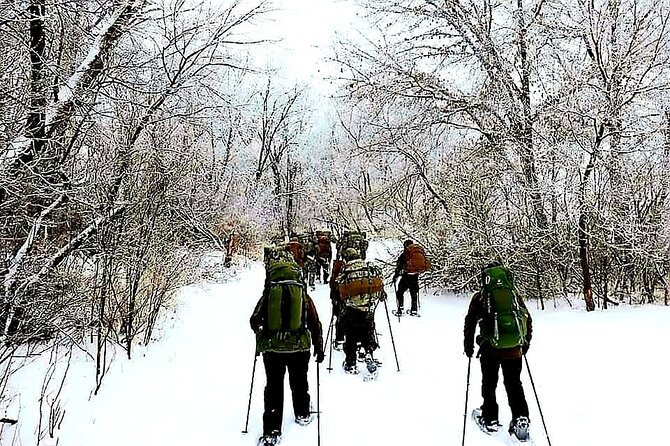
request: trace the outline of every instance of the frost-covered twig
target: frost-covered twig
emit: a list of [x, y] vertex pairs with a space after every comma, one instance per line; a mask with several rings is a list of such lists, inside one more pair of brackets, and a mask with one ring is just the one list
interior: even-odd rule
[[[147, 4], [147, 0], [125, 0], [116, 10], [108, 22], [99, 29], [86, 57], [59, 89], [58, 98], [47, 108], [46, 119], [46, 140], [51, 139], [60, 135], [74, 112], [76, 100], [87, 92], [86, 91], [105, 69], [105, 62], [114, 50], [117, 42], [123, 34], [125, 30], [138, 16]], [[0, 164], [4, 170], [17, 168], [20, 163], [31, 160], [36, 154], [31, 152], [31, 140], [21, 136], [11, 143], [12, 148], [0, 156]]]
[[95, 234], [100, 226], [122, 212], [126, 208], [126, 204], [120, 204], [115, 207], [106, 214], [99, 217], [70, 241], [70, 242], [55, 253], [38, 272], [30, 277], [21, 287], [26, 288], [36, 283], [62, 262], [72, 251], [76, 249], [93, 235]]
[[4, 280], [4, 285], [5, 295], [8, 296], [12, 294], [12, 289], [16, 281], [16, 276], [19, 269], [34, 243], [35, 237], [40, 229], [41, 229], [44, 218], [65, 200], [65, 194], [61, 194], [55, 201], [41, 212], [33, 224], [26, 239], [12, 260], [9, 268]]

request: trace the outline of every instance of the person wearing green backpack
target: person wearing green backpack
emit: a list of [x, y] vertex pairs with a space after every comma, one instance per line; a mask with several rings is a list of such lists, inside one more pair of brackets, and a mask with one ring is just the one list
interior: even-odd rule
[[284, 251], [282, 255], [270, 258], [266, 264], [266, 276], [264, 290], [250, 318], [251, 329], [256, 333], [256, 352], [263, 355], [263, 361], [266, 374], [266, 384], [264, 396], [263, 433], [258, 442], [259, 446], [272, 446], [278, 444], [281, 439], [284, 395], [284, 376], [288, 369], [295, 421], [302, 426], [311, 423], [314, 414], [310, 400], [307, 377], [310, 355], [310, 347], [313, 346], [317, 364], [324, 360], [322, 328], [316, 308], [306, 289], [302, 274], [302, 269], [294, 260], [289, 252]]
[[498, 419], [498, 405], [496, 399], [496, 389], [501, 368], [512, 417], [509, 427], [509, 432], [521, 440], [528, 440], [529, 418], [528, 406], [521, 381], [522, 359], [529, 347], [532, 335], [532, 320], [524, 301], [514, 287], [514, 279], [510, 270], [497, 261], [488, 265], [482, 270], [481, 289], [474, 294], [470, 302], [464, 325], [464, 352], [469, 359], [474, 353], [476, 327], [479, 325], [479, 334], [476, 338], [479, 349], [478, 356], [481, 364], [482, 380], [481, 388], [483, 403], [480, 408], [474, 410], [473, 416], [479, 427], [486, 432], [496, 432], [500, 425]]

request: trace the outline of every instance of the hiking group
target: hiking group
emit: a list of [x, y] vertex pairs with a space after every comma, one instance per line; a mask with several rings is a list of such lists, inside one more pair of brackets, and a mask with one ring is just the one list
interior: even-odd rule
[[[349, 374], [363, 373], [365, 381], [376, 378], [381, 363], [373, 356], [379, 346], [375, 324], [375, 311], [379, 303], [386, 305], [383, 270], [373, 262], [366, 261], [368, 242], [363, 232], [346, 231], [337, 239], [327, 230], [308, 234], [292, 234], [287, 243], [281, 238], [272, 239], [273, 245], [264, 249], [264, 261], [266, 274], [263, 292], [249, 321], [256, 336], [256, 357], [262, 354], [266, 377], [264, 396], [263, 433], [258, 442], [259, 446], [277, 445], [281, 439], [284, 398], [284, 379], [287, 369], [296, 424], [305, 426], [311, 422], [318, 411], [318, 389], [316, 409], [310, 396], [307, 378], [311, 348], [318, 364], [324, 361], [325, 355], [322, 325], [315, 305], [308, 293], [308, 288], [314, 291], [316, 279], [329, 285], [332, 310], [326, 343], [331, 339], [331, 348], [344, 351], [343, 370]], [[474, 353], [475, 338], [479, 346], [478, 356], [481, 363], [483, 405], [472, 414], [477, 424], [485, 433], [496, 432], [499, 426], [496, 393], [499, 369], [503, 371], [504, 383], [513, 417], [508, 431], [522, 441], [528, 438], [528, 409], [520, 379], [522, 357], [528, 348], [532, 332], [531, 319], [523, 301], [515, 291], [511, 272], [497, 262], [482, 269], [482, 288], [473, 295], [465, 320], [464, 333], [464, 350], [470, 361]], [[397, 307], [392, 313], [400, 319], [405, 314], [418, 317], [420, 308], [419, 289], [419, 275], [429, 270], [431, 265], [423, 247], [411, 240], [405, 240], [402, 252], [397, 259], [392, 280], [395, 288], [398, 279], [395, 295]], [[411, 307], [404, 313], [404, 293], [410, 293]], [[336, 259], [332, 258], [332, 243], [336, 248]], [[320, 378], [317, 364], [317, 387]], [[474, 337], [479, 323], [479, 336]], [[359, 362], [365, 365], [359, 370]]]

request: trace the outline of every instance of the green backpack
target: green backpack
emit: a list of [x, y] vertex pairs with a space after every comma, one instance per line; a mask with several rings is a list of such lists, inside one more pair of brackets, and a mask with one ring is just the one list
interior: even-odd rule
[[362, 259], [366, 258], [368, 243], [365, 232], [351, 231], [345, 231], [339, 242], [338, 242], [336, 247], [338, 251], [338, 257], [342, 258], [342, 255], [347, 248], [353, 248], [359, 251]]
[[282, 260], [269, 263], [266, 273], [267, 289], [267, 330], [259, 335], [258, 344], [259, 351], [290, 352], [309, 350], [311, 343], [311, 338], [305, 320], [306, 307], [305, 303], [306, 291], [302, 276], [302, 269], [293, 261]]
[[480, 332], [484, 339], [494, 348], [498, 349], [518, 347], [524, 344], [527, 331], [527, 323], [529, 314], [520, 296], [515, 292], [512, 273], [505, 267], [501, 265], [497, 265], [486, 268], [482, 271], [482, 297], [485, 309], [485, 315], [480, 324]]

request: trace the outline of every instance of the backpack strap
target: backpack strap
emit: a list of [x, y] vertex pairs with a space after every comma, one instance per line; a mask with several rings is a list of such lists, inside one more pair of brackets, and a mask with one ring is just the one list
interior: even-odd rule
[[270, 285], [293, 285], [297, 286], [304, 287], [304, 283], [300, 281], [294, 280], [281, 280], [279, 281], [269, 281]]

